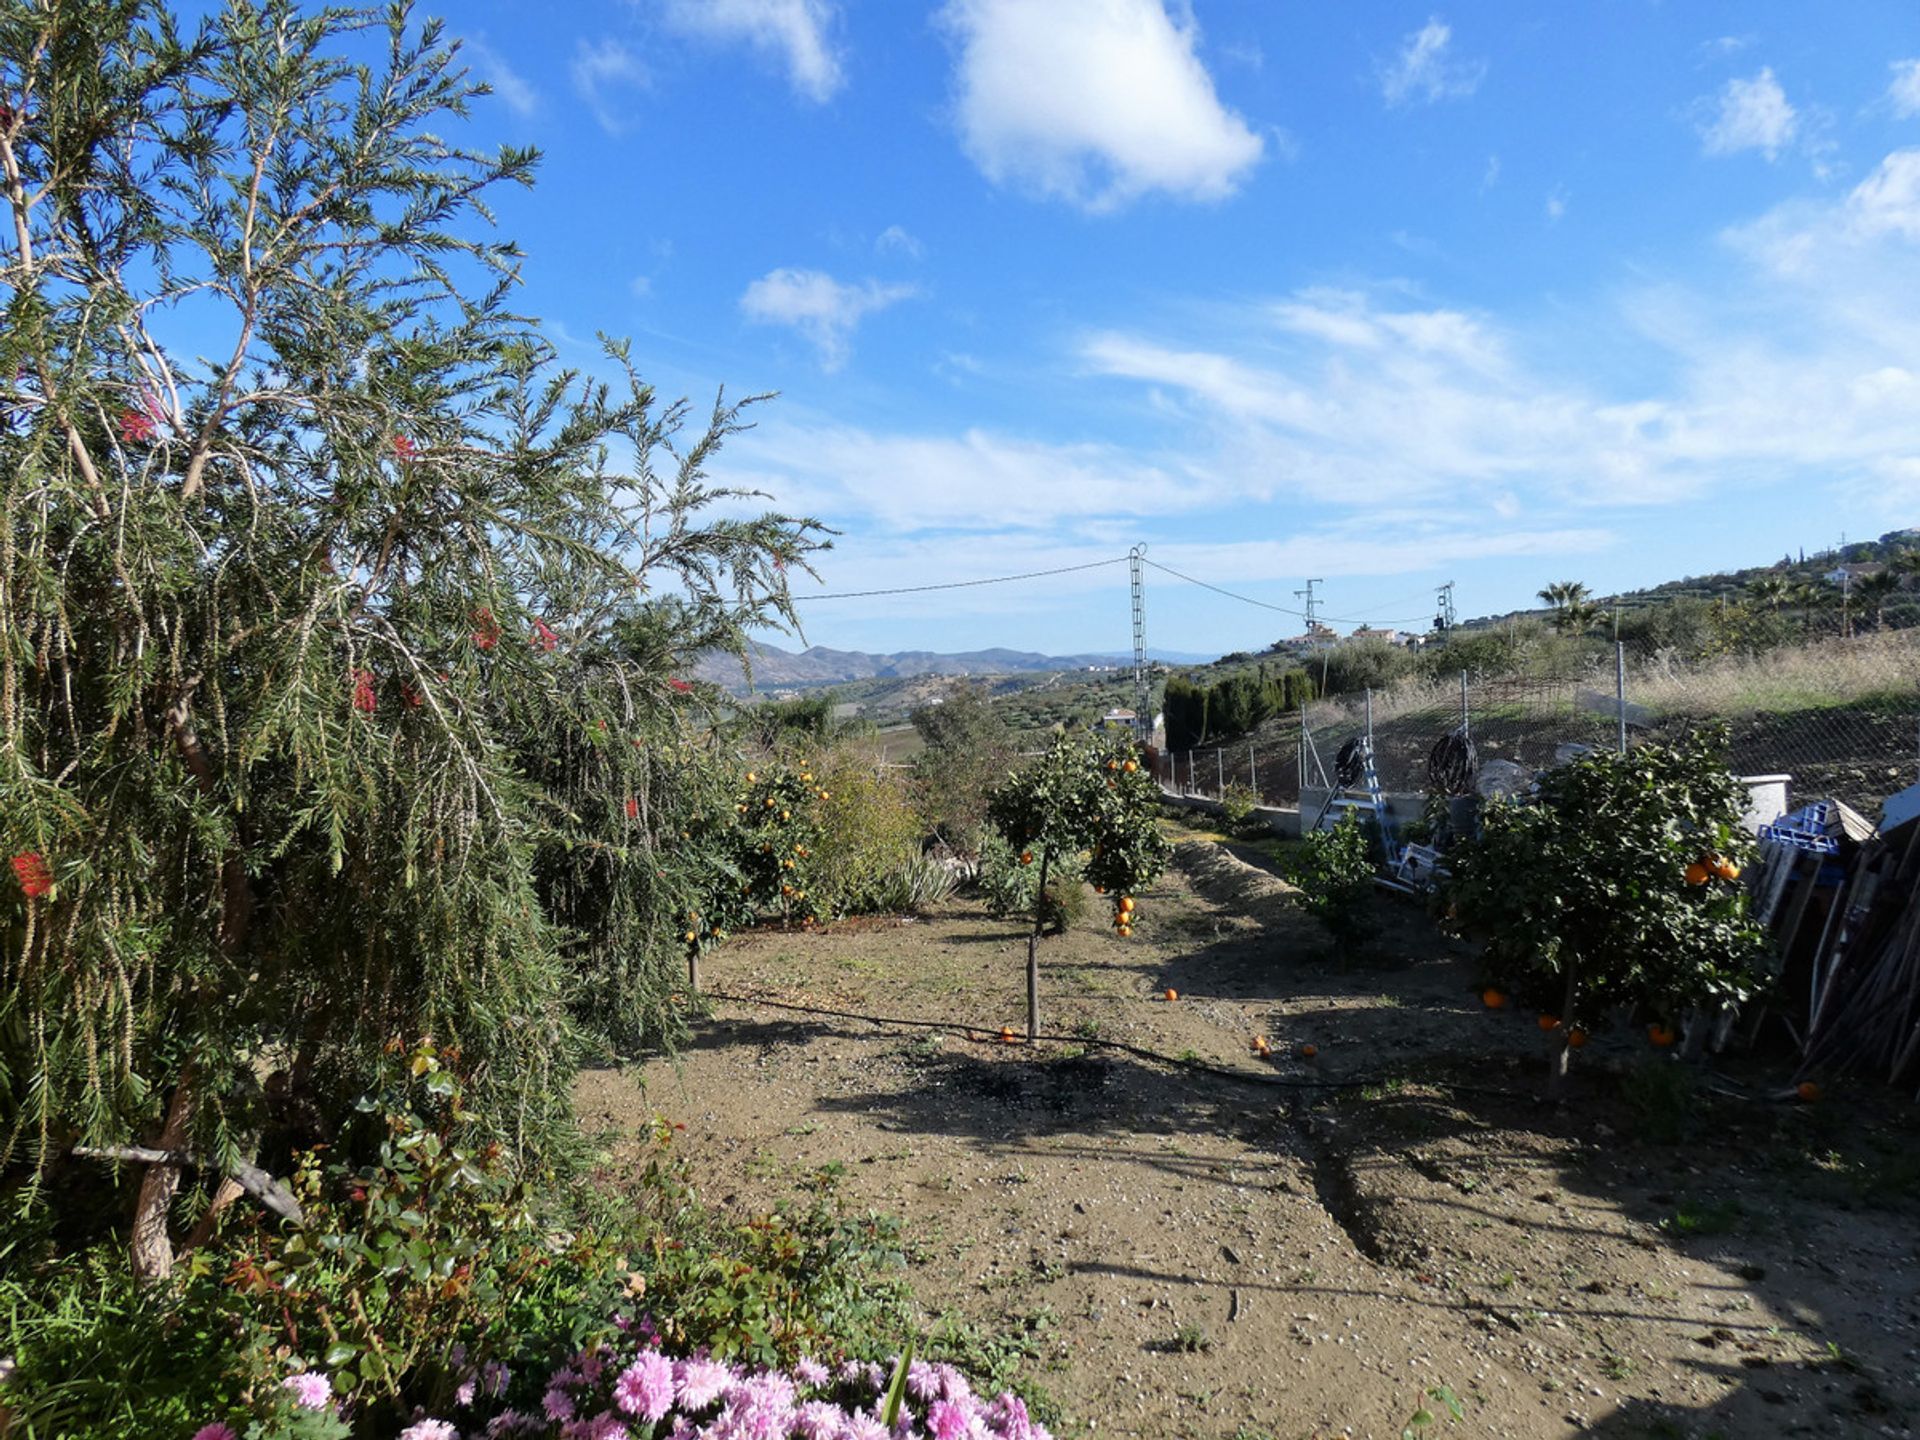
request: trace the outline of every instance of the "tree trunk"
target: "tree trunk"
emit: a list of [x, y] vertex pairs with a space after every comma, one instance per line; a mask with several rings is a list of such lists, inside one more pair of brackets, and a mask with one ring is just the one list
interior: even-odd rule
[[1558, 1101], [1563, 1095], [1566, 1078], [1569, 1072], [1571, 1047], [1569, 1041], [1574, 1025], [1574, 1005], [1576, 997], [1576, 973], [1571, 961], [1567, 960], [1562, 1006], [1560, 1011], [1561, 1023], [1549, 1068], [1546, 1092], [1548, 1098]]
[[1037, 945], [1044, 921], [1044, 909], [1047, 879], [1051, 852], [1043, 849], [1036, 893], [1033, 928], [1029, 936], [1027, 960], [1028, 1038], [1030, 1042], [1037, 1040], [1039, 1031], [1038, 996]]
[[[168, 1225], [170, 1206], [180, 1184], [180, 1168], [170, 1164], [153, 1164], [146, 1168], [136, 1202], [130, 1250], [132, 1269], [136, 1278], [144, 1281], [163, 1280], [170, 1276], [174, 1255]], [[174, 1152], [185, 1147], [195, 1101], [193, 1072], [190, 1064], [182, 1073], [154, 1148]]]

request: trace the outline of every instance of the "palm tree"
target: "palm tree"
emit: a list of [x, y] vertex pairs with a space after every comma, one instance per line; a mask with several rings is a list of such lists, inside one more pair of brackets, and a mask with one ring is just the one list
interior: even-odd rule
[[1552, 582], [1537, 593], [1538, 598], [1557, 610], [1563, 610], [1573, 605], [1584, 603], [1590, 599], [1590, 591], [1584, 583], [1574, 581]]
[[1606, 613], [1602, 607], [1584, 599], [1574, 599], [1560, 606], [1553, 615], [1551, 622], [1556, 630], [1569, 634], [1582, 634], [1590, 630], [1603, 618]]
[[1770, 574], [1758, 577], [1747, 584], [1747, 592], [1754, 601], [1776, 612], [1791, 596], [1793, 587], [1789, 581], [1782, 576]]
[[1798, 582], [1791, 586], [1786, 600], [1802, 610], [1803, 618], [1803, 627], [1806, 633], [1811, 634], [1814, 611], [1827, 608], [1836, 597], [1836, 593], [1829, 585], [1817, 580]]
[[1887, 601], [1901, 589], [1901, 577], [1889, 568], [1856, 578], [1851, 585], [1851, 595], [1862, 611], [1871, 608], [1875, 616], [1875, 626], [1877, 630], [1885, 628], [1885, 610]]

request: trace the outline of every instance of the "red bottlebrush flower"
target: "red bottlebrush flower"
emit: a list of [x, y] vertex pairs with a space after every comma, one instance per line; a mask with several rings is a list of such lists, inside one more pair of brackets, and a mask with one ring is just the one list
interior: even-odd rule
[[11, 863], [22, 891], [29, 898], [38, 898], [51, 890], [53, 883], [52, 873], [43, 856], [37, 852], [23, 852], [12, 857]]
[[374, 677], [371, 672], [364, 670], [356, 670], [349, 673], [353, 684], [352, 707], [363, 713], [373, 713], [377, 707], [377, 696], [374, 685]]
[[489, 607], [480, 607], [473, 612], [473, 620], [476, 627], [472, 637], [476, 647], [484, 651], [489, 651], [497, 646], [501, 633], [500, 628]]
[[410, 462], [416, 458], [416, 450], [415, 443], [408, 437], [404, 435], [395, 435], [391, 441], [392, 450], [397, 460], [402, 463]]
[[157, 427], [151, 415], [142, 410], [129, 409], [123, 412], [119, 419], [119, 436], [124, 443], [143, 443], [151, 441], [155, 436]]
[[670, 688], [679, 693], [690, 693], [693, 687], [690, 683], [678, 677], [669, 677], [668, 682]]
[[625, 801], [625, 812], [628, 820], [636, 820], [639, 815], [639, 805], [636, 797], [628, 796]]
[[404, 702], [409, 709], [420, 709], [424, 702], [423, 693], [409, 684], [404, 687], [402, 693]]
[[554, 631], [543, 621], [535, 621], [531, 643], [535, 649], [548, 653], [554, 652], [558, 643], [558, 638]]

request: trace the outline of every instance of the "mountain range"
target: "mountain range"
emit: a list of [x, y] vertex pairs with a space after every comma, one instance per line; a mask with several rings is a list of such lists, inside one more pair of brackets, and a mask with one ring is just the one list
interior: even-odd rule
[[[750, 644], [752, 683], [755, 689], [807, 688], [873, 678], [905, 678], [923, 675], [962, 676], [993, 676], [1131, 665], [1131, 657], [1109, 654], [1055, 656], [998, 648], [952, 654], [910, 650], [888, 654], [838, 650], [816, 645], [796, 654], [766, 643]], [[695, 673], [699, 679], [737, 691], [745, 691], [748, 683], [736, 656], [713, 651], [696, 662]], [[1187, 653], [1149, 650], [1150, 659], [1175, 663], [1198, 663], [1214, 657]]]

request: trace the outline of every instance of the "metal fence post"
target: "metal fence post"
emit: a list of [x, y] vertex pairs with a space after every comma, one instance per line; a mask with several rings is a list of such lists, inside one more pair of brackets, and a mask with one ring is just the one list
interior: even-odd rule
[[1216, 747], [1217, 784], [1216, 798], [1224, 798], [1224, 769], [1223, 748]]
[[1373, 746], [1373, 703], [1372, 690], [1370, 686], [1365, 688], [1365, 731], [1367, 747], [1370, 752]]
[[1463, 668], [1460, 673], [1461, 719], [1461, 732], [1464, 740], [1470, 740], [1469, 675]]
[[1628, 747], [1625, 687], [1624, 642], [1616, 641], [1616, 693], [1619, 754], [1626, 755]]
[[1258, 798], [1259, 790], [1257, 776], [1257, 764], [1254, 745], [1250, 738], [1248, 746], [1249, 756], [1250, 787]]

